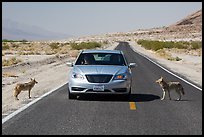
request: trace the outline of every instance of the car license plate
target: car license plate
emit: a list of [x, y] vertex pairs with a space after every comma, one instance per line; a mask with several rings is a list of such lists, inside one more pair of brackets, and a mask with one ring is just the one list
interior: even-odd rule
[[104, 91], [104, 85], [96, 85], [94, 86], [93, 87], [93, 91]]

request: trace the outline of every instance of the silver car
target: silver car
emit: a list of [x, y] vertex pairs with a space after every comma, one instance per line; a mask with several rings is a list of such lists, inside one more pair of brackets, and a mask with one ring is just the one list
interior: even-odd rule
[[69, 99], [74, 99], [78, 95], [95, 93], [93, 94], [119, 94], [123, 95], [127, 97], [131, 94], [131, 85], [132, 81], [131, 68], [135, 67], [135, 63], [131, 63], [128, 65], [126, 60], [122, 51], [116, 50], [83, 50], [85, 51], [81, 51], [81, 52], [77, 58], [75, 63], [66, 63], [70, 66], [74, 68], [70, 71], [69, 82], [68, 84], [69, 88], [68, 93]]

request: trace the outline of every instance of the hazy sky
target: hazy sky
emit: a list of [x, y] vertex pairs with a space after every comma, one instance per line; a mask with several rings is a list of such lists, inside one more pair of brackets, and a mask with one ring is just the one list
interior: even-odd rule
[[139, 29], [148, 28], [167, 26], [178, 21], [183, 18], [192, 13], [202, 8], [202, 2], [3, 2], [2, 7], [2, 17], [25, 24], [38, 26], [51, 31], [69, 34], [77, 36], [97, 34], [101, 34], [109, 32], [124, 32], [131, 31]]

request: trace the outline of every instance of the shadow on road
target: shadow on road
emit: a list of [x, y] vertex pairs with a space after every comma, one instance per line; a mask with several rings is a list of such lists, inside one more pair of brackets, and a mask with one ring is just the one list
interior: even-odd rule
[[120, 95], [101, 95], [92, 94], [88, 95], [82, 95], [77, 98], [77, 100], [82, 101], [114, 101], [129, 102], [145, 102], [152, 101], [158, 99], [160, 99], [160, 97], [155, 95], [149, 94], [131, 94], [129, 98], [124, 97], [126, 96]]

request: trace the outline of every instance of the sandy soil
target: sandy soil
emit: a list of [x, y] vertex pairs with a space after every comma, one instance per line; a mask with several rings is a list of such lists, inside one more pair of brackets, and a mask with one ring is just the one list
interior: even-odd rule
[[[55, 56], [57, 55], [23, 55], [19, 56], [23, 61], [23, 63], [9, 67], [2, 67], [2, 118], [8, 115], [32, 101], [38, 98], [44, 94], [68, 82], [68, 77], [70, 69], [66, 64], [66, 62], [73, 62], [76, 58], [65, 55]], [[190, 80], [193, 81], [202, 87], [202, 56], [195, 56], [183, 54], [173, 53], [173, 54], [182, 58], [182, 61], [170, 61], [157, 56], [154, 52], [145, 50], [145, 49], [139, 46], [134, 42], [130, 42], [130, 44], [133, 48], [139, 52], [148, 56], [154, 59], [165, 66], [171, 69], [172, 71], [176, 71]], [[23, 91], [19, 96], [19, 101], [15, 100], [13, 96], [13, 89], [17, 83], [29, 82], [31, 78], [35, 78], [39, 83], [35, 85], [31, 92], [31, 99], [28, 99], [28, 91]], [[118, 43], [113, 43], [113, 45], [109, 47], [106, 47], [106, 49], [114, 49]], [[4, 56], [7, 57], [9, 56]]]

